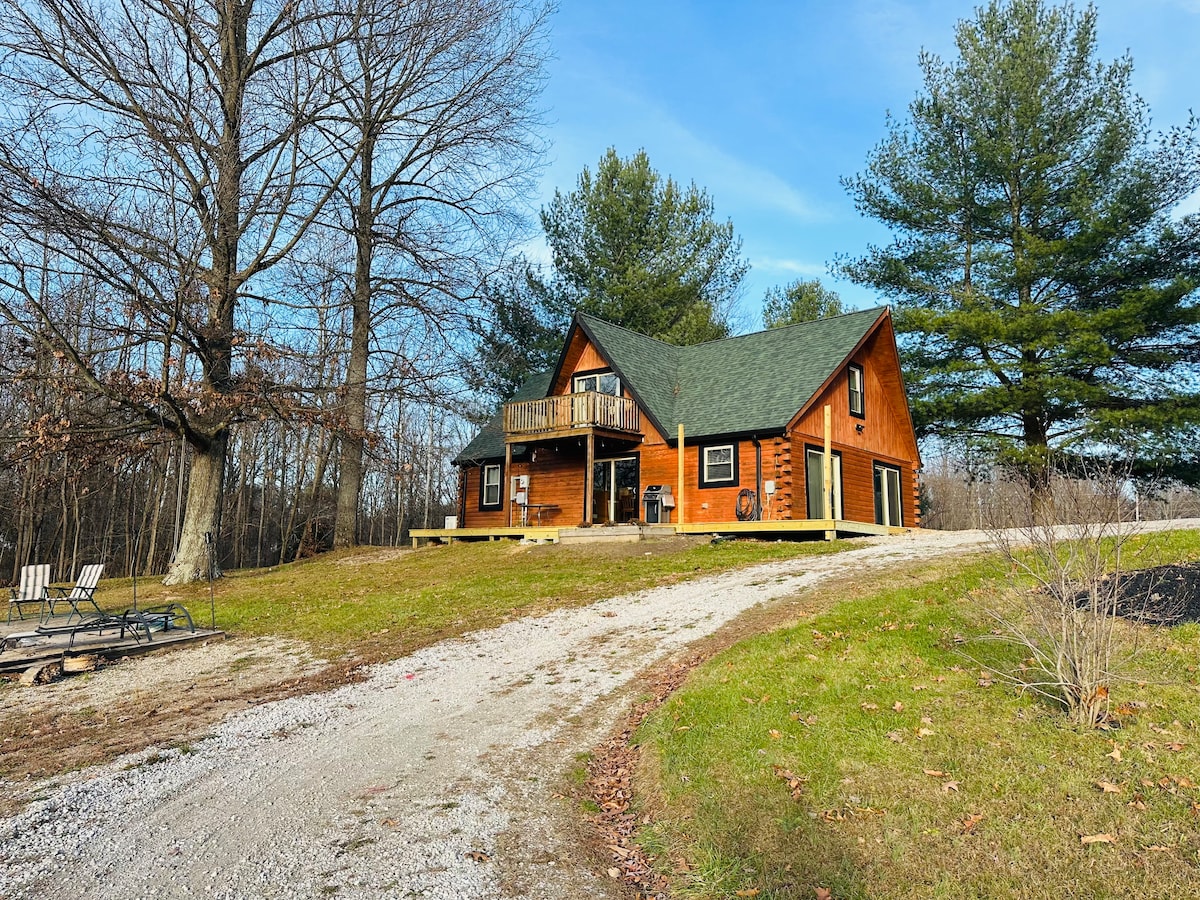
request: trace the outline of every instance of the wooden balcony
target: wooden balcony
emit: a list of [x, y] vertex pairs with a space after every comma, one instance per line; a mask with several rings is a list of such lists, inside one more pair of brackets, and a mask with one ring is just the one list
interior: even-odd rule
[[589, 391], [505, 404], [503, 412], [503, 422], [506, 442], [512, 442], [582, 434], [590, 430], [641, 437], [640, 411], [635, 402], [626, 398]]

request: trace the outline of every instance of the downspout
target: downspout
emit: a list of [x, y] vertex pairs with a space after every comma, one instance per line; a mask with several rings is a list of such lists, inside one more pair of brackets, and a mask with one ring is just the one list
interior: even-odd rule
[[752, 436], [752, 441], [755, 447], [756, 475], [756, 480], [754, 513], [753, 517], [755, 521], [761, 521], [762, 515], [763, 476], [762, 463], [762, 447], [761, 442], [756, 436]]

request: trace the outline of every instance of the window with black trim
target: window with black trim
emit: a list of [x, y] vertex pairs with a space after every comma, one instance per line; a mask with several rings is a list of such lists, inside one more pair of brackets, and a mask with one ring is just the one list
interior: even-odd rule
[[736, 442], [701, 446], [699, 450], [699, 487], [726, 487], [737, 486], [739, 482], [738, 461], [738, 451]]
[[876, 524], [899, 527], [903, 526], [903, 506], [901, 496], [901, 471], [898, 467], [875, 461], [873, 465], [873, 480]]
[[861, 366], [850, 364], [848, 368], [849, 414], [861, 418], [865, 417], [864, 388], [864, 373]]
[[[806, 445], [805, 464], [806, 501], [808, 519], [825, 519], [824, 478], [824, 448]], [[831, 480], [830, 510], [833, 519], [843, 519], [842, 464], [840, 451], [831, 451], [830, 458]]]
[[502, 466], [498, 464], [486, 464], [481, 468], [480, 485], [480, 500], [479, 504], [480, 510], [485, 510], [502, 508]]

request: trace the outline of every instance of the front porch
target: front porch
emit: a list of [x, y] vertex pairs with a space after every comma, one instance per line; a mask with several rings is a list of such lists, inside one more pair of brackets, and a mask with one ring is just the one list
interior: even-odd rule
[[513, 539], [530, 541], [563, 542], [596, 542], [608, 540], [644, 540], [684, 534], [707, 534], [766, 539], [825, 539], [887, 535], [907, 533], [908, 528], [832, 519], [805, 519], [801, 520], [780, 520], [680, 523], [642, 526], [634, 525], [596, 526], [591, 528], [569, 527], [522, 527], [414, 529], [410, 532], [414, 549], [429, 542], [450, 543], [457, 541]]

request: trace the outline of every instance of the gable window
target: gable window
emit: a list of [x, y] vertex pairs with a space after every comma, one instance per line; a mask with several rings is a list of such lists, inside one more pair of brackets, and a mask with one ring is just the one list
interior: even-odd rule
[[480, 510], [497, 509], [502, 508], [501, 473], [501, 464], [487, 464], [482, 467], [480, 493]]
[[864, 392], [864, 375], [862, 367], [853, 364], [848, 367], [849, 413], [854, 417], [865, 417]]
[[583, 374], [574, 377], [574, 392], [578, 393], [592, 391], [619, 397], [621, 393], [620, 379], [612, 372], [608, 371]]
[[699, 487], [728, 487], [739, 485], [737, 443], [722, 443], [699, 447]]

